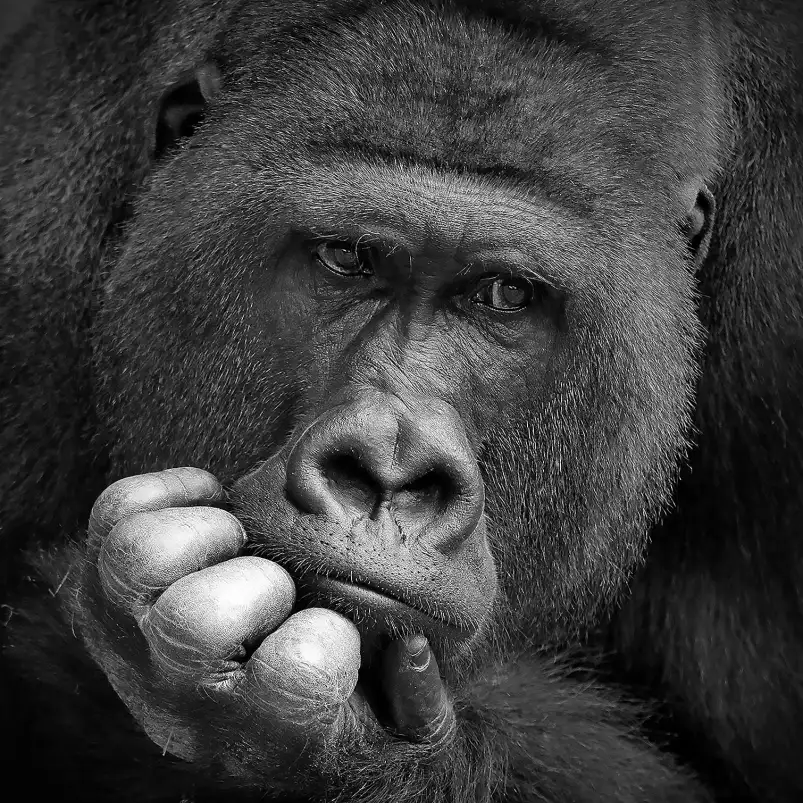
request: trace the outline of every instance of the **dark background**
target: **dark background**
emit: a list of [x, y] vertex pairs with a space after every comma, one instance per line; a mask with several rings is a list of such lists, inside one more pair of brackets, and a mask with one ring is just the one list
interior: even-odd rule
[[22, 25], [27, 16], [38, 0], [0, 0], [0, 48], [4, 45], [8, 36]]

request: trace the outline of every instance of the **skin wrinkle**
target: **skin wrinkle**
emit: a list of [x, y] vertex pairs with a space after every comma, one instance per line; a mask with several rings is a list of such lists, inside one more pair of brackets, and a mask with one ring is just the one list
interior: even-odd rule
[[[183, 513], [179, 509], [169, 508], [157, 514], [135, 514], [113, 528], [103, 548], [101, 565], [102, 577], [110, 576], [118, 581], [117, 586], [124, 600], [129, 599], [133, 603], [143, 604], [152, 596], [141, 593], [147, 588], [160, 591], [184, 574], [187, 567], [178, 574], [176, 566], [166, 567], [162, 579], [156, 584], [149, 578], [143, 565], [137, 565], [137, 557], [141, 552], [140, 533], [148, 531], [148, 524], [154, 519], [169, 522], [171, 527], [184, 529], [196, 535], [195, 543], [204, 545], [205, 555], [209, 555], [211, 534], [216, 531], [221, 545], [225, 529], [209, 526], [223, 518], [227, 524], [235, 522], [240, 547], [245, 541], [242, 525], [228, 513], [211, 508], [194, 508], [186, 512], [181, 520], [177, 520]], [[125, 569], [131, 576], [127, 582], [123, 581], [115, 568], [115, 564], [120, 562], [114, 555], [114, 550], [119, 550], [118, 554], [128, 555]], [[210, 564], [195, 551], [191, 554], [195, 565], [189, 571], [196, 571]], [[199, 516], [206, 526], [202, 532], [193, 522]], [[144, 543], [157, 545], [160, 539], [149, 539], [145, 536]], [[237, 549], [232, 550], [229, 544], [229, 556], [233, 556]], [[148, 555], [147, 559], [150, 566], [152, 556]], [[137, 520], [142, 521], [140, 525], [134, 524]]]
[[[207, 665], [211, 666], [215, 664], [217, 659], [211, 658], [207, 655], [205, 645], [194, 646], [169, 634], [166, 627], [175, 627], [175, 621], [166, 617], [160, 610], [151, 610], [141, 624], [146, 637], [150, 634], [149, 643], [153, 654], [161, 663], [181, 675], [186, 674], [185, 662], [192, 661], [192, 654], [199, 656], [194, 660], [199, 674], [203, 674]], [[160, 625], [159, 619], [166, 621], [168, 626]], [[175, 650], [171, 651], [171, 645]]]
[[[273, 539], [269, 539], [271, 546], [270, 550], [257, 546], [257, 554], [263, 554], [267, 557], [283, 562], [290, 560], [291, 565], [297, 566], [299, 572], [310, 571], [316, 572], [325, 570], [325, 564], [321, 566], [314, 562], [299, 561], [296, 556], [286, 554], [286, 548], [278, 548], [273, 543]], [[470, 618], [462, 619], [458, 617], [450, 623], [470, 629], [477, 627], [477, 622]], [[441, 618], [442, 614], [428, 605], [425, 599], [422, 603], [424, 611], [437, 618]], [[255, 544], [261, 543], [265, 539], [258, 530], [254, 530]], [[351, 573], [352, 578], [358, 582], [365, 582], [365, 578], [361, 578], [357, 573]], [[298, 526], [306, 527], [306, 520], [314, 517], [304, 517], [298, 521]], [[257, 520], [261, 522], [269, 519], [260, 515]], [[313, 528], [311, 534], [313, 538], [318, 536]], [[453, 618], [456, 613], [453, 609], [450, 614]]]
[[[388, 171], [381, 166], [347, 163], [337, 167], [334, 176], [330, 165], [324, 170], [315, 164], [307, 165], [308, 173], [283, 189], [287, 193], [293, 193], [300, 199], [291, 202], [296, 209], [315, 211], [336, 220], [336, 209], [342, 188], [348, 188], [350, 219], [368, 227], [369, 232], [355, 232], [355, 240], [368, 233], [379, 236], [384, 245], [403, 250], [412, 258], [418, 254], [422, 243], [430, 243], [442, 253], [497, 253], [501, 246], [506, 253], [514, 254], [517, 247], [521, 254], [514, 263], [514, 268], [554, 286], [579, 291], [577, 266], [572, 259], [571, 269], [554, 275], [534, 270], [531, 265], [544, 263], [539, 253], [532, 250], [534, 244], [540, 252], [565, 256], [572, 254], [572, 244], [583, 239], [583, 232], [573, 230], [584, 223], [544, 201], [535, 206], [531, 200], [507, 189], [501, 194], [495, 185], [487, 185], [476, 177], [439, 175], [426, 175], [422, 170]], [[528, 231], [531, 239], [520, 243], [521, 220], [533, 221]], [[573, 236], [561, 240], [562, 249], [553, 246], [555, 232], [571, 232]], [[320, 226], [348, 234], [352, 223], [344, 222], [336, 225]], [[383, 209], [398, 229], [373, 218]], [[399, 201], [398, 207], [389, 206], [395, 192], [408, 196], [415, 192], [419, 194]], [[312, 198], [330, 198], [332, 211], [328, 212]], [[444, 210], [460, 210], [461, 219], [447, 219]], [[425, 191], [427, 179], [440, 188], [430, 196]], [[420, 210], [418, 221], [408, 219], [409, 210]], [[561, 260], [549, 260], [548, 270], [555, 271]], [[325, 196], [320, 195], [320, 187], [334, 184]], [[539, 222], [549, 234], [538, 238]], [[365, 195], [366, 189], [375, 187], [377, 192]], [[433, 198], [438, 198], [437, 206], [433, 206]], [[418, 182], [425, 185], [418, 191]], [[361, 203], [366, 211], [360, 212]]]
[[172, 496], [176, 483], [180, 486], [183, 492], [179, 503], [186, 506], [190, 498], [185, 485], [181, 481], [180, 476], [170, 473], [169, 478], [174, 482], [168, 483], [166, 478], [161, 475], [156, 475], [156, 480], [164, 486], [168, 499]]

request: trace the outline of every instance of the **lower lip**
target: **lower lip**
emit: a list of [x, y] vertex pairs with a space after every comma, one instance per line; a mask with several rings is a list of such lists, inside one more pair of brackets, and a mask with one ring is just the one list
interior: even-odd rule
[[413, 617], [425, 615], [398, 600], [364, 586], [354, 584], [320, 575], [308, 575], [300, 578], [299, 584], [302, 590], [335, 598], [342, 598], [379, 615], [388, 615], [408, 620]]
[[399, 628], [431, 636], [434, 623], [430, 618], [400, 601], [366, 587], [318, 575], [305, 575], [298, 583], [302, 598], [308, 597], [308, 604], [329, 607], [350, 619], [358, 629], [361, 639], [361, 658], [363, 669], [372, 665]]
[[[315, 574], [309, 574], [298, 578], [298, 587], [302, 597], [309, 596], [314, 606], [318, 597], [322, 607], [329, 607], [352, 619], [364, 638], [372, 642], [382, 642], [386, 636], [400, 629], [409, 633], [422, 633], [433, 643], [444, 636], [456, 642], [463, 642], [472, 638], [473, 633], [435, 619], [420, 610], [392, 597], [364, 586]], [[345, 604], [338, 606], [338, 599]]]

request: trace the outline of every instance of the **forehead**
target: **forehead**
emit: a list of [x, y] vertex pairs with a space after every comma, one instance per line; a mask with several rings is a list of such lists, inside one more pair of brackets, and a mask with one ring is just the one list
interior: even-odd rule
[[695, 88], [687, 82], [682, 53], [675, 53], [672, 61], [659, 51], [673, 38], [670, 25], [649, 41], [642, 30], [640, 40], [627, 45], [612, 34], [569, 21], [516, 28], [492, 20], [421, 8], [403, 4], [371, 5], [369, 9], [319, 26], [313, 33], [282, 48], [280, 60], [268, 55], [257, 62], [242, 85], [250, 110], [265, 114], [261, 125], [279, 127], [279, 133], [310, 153], [354, 156], [395, 163], [427, 164], [433, 168], [504, 176], [509, 183], [537, 184], [544, 194], [591, 217], [602, 200], [639, 185], [653, 189], [689, 171], [682, 163], [689, 153], [689, 99]]

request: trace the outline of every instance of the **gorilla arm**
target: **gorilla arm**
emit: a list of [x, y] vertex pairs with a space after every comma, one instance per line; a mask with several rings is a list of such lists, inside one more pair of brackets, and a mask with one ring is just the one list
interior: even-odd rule
[[[221, 499], [221, 488], [211, 475], [197, 469], [178, 469], [119, 481], [104, 492], [93, 509], [88, 547], [50, 556], [45, 565], [56, 586], [38, 610], [27, 604], [14, 623], [11, 659], [50, 687], [40, 704], [53, 704], [64, 732], [40, 734], [54, 751], [45, 758], [51, 774], [74, 773], [86, 761], [80, 796], [85, 800], [101, 799], [105, 783], [141, 785], [141, 764], [149, 765], [150, 796], [155, 776], [161, 791], [208, 791], [220, 784], [323, 799], [336, 790], [344, 800], [431, 801], [506, 800], [703, 800], [704, 794], [662, 754], [637, 736], [627, 708], [607, 691], [579, 685], [532, 658], [497, 669], [451, 700], [441, 682], [434, 659], [421, 636], [394, 643], [386, 655], [383, 678], [394, 720], [390, 731], [381, 727], [356, 687], [360, 637], [351, 622], [333, 611], [309, 608], [290, 615], [294, 600], [293, 582], [282, 568], [268, 560], [237, 555], [245, 539], [241, 525], [229, 513], [207, 505]], [[118, 705], [110, 704], [83, 653], [81, 639], [131, 713], [160, 750], [134, 734]], [[106, 708], [119, 712], [112, 726], [106, 724]], [[47, 625], [53, 638], [42, 638]]]

